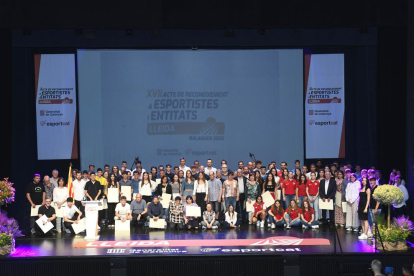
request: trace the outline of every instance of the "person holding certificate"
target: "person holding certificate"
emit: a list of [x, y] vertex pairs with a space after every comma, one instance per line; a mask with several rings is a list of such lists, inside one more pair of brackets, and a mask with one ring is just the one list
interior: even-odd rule
[[[158, 197], [154, 197], [153, 202], [151, 202], [148, 206], [148, 213], [147, 220], [149, 223], [151, 218], [152, 219], [155, 221], [157, 221], [159, 219], [166, 219], [166, 217], [164, 214], [163, 206], [162, 205], [159, 201], [159, 199]], [[165, 227], [167, 224], [167, 222], [165, 222]]]
[[[330, 171], [326, 171], [325, 174], [325, 179], [320, 180], [319, 195], [323, 202], [331, 202], [331, 203], [333, 207], [336, 192], [336, 183], [334, 179], [331, 179], [331, 175]], [[330, 223], [332, 227], [333, 226], [335, 225], [334, 212], [333, 208], [331, 209], [333, 210], [328, 210], [329, 212]], [[327, 209], [323, 209], [322, 212], [322, 222], [327, 223], [326, 213]]]
[[[48, 222], [52, 222], [52, 223], [55, 227], [56, 221], [56, 216], [55, 209], [51, 206], [51, 202], [52, 202], [51, 198], [46, 198], [45, 203], [46, 204], [40, 207], [39, 208], [38, 213], [38, 217], [41, 218], [44, 214], [47, 218], [47, 220], [42, 223], [45, 224]], [[55, 236], [55, 233], [53, 233], [51, 228], [48, 232], [44, 233], [46, 235], [51, 235]]]
[[120, 220], [123, 222], [125, 222], [127, 220], [132, 220], [130, 204], [126, 203], [126, 198], [125, 196], [121, 196], [121, 198], [120, 203], [118, 203], [115, 209], [115, 215], [114, 220]]
[[64, 219], [64, 224], [66, 228], [66, 232], [69, 233], [76, 234], [74, 230], [73, 229], [72, 224], [78, 224], [79, 221], [82, 215], [82, 212], [74, 205], [73, 204], [73, 198], [68, 196], [67, 201], [67, 206], [64, 210], [64, 215], [63, 213]]
[[[256, 181], [256, 177], [254, 173], [250, 173], [249, 176], [249, 180], [246, 184], [246, 201], [250, 204], [252, 204], [253, 201], [255, 201], [257, 196], [261, 194], [261, 188], [259, 182]], [[253, 212], [248, 212], [249, 222], [250, 225], [252, 223], [251, 220], [252, 215], [250, 214]]]
[[[122, 191], [122, 187], [129, 187], [132, 193], [133, 187], [131, 180], [128, 179], [128, 173], [129, 172], [125, 171], [123, 172], [122, 173], [122, 178], [119, 182], [120, 192], [121, 197], [123, 195], [127, 197], [125, 198], [131, 199], [131, 194], [127, 195], [127, 194], [124, 195]], [[131, 201], [127, 202], [130, 203], [130, 202]]]
[[[157, 194], [160, 201], [164, 200], [163, 199], [162, 196], [163, 194], [167, 194], [172, 195], [172, 186], [167, 182], [169, 182], [169, 178], [165, 175], [161, 177], [161, 183], [157, 185], [156, 194]], [[168, 208], [164, 208], [164, 214], [167, 219], [168, 219]]]
[[[116, 209], [117, 202], [109, 202], [108, 200], [108, 220], [109, 220], [108, 224], [108, 228], [114, 228], [115, 226], [115, 219], [114, 221], [115, 213], [115, 207]], [[117, 190], [118, 195], [119, 195], [119, 185], [117, 181], [116, 176], [114, 173], [111, 173], [108, 179], [107, 184], [108, 190], [112, 188], [116, 188]], [[118, 196], [116, 196], [117, 200], [118, 198]]]
[[193, 197], [189, 196], [187, 196], [186, 201], [186, 205], [185, 203], [184, 208], [183, 217], [184, 215], [185, 228], [189, 230], [194, 229], [199, 229], [199, 221], [197, 217], [186, 216], [186, 210], [187, 206], [193, 206], [198, 207], [198, 205], [197, 204], [193, 202]]
[[29, 212], [31, 233], [34, 234], [36, 233], [35, 226], [35, 222], [38, 218], [37, 214], [32, 216], [31, 214], [32, 208], [36, 208], [36, 206], [42, 205], [46, 204], [45, 203], [46, 192], [44, 186], [40, 181], [40, 175], [35, 173], [32, 183], [30, 183], [27, 187], [26, 192], [26, 196], [30, 204]]
[[[63, 205], [65, 205], [66, 201], [69, 196], [69, 192], [67, 187], [65, 187], [65, 182], [63, 178], [59, 176], [58, 181], [58, 187], [53, 190], [53, 198], [56, 205], [55, 207], [59, 209], [64, 208]], [[56, 228], [59, 234], [60, 233], [62, 232], [63, 217], [57, 217], [56, 220]], [[65, 230], [64, 225], [63, 226], [63, 230]]]
[[147, 207], [152, 201], [152, 185], [151, 181], [149, 177], [149, 173], [148, 172], [144, 172], [139, 187], [140, 193], [147, 204]]

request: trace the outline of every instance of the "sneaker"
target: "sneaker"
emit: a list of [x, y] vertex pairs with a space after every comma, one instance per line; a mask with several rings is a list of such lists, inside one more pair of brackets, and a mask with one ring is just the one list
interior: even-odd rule
[[218, 229], [218, 226], [212, 226], [212, 229]]
[[287, 224], [286, 227], [286, 229], [290, 229], [291, 228], [290, 224]]
[[351, 227], [347, 227], [346, 230], [348, 231], [352, 231], [352, 228]]
[[304, 229], [306, 229], [308, 227], [303, 224], [302, 227]]
[[359, 229], [358, 228], [354, 228], [353, 231], [355, 232], [359, 232]]
[[31, 230], [31, 234], [36, 234], [36, 232], [35, 228], [32, 228]]
[[319, 229], [319, 225], [314, 225], [310, 227], [313, 229]]
[[271, 223], [268, 223], [267, 226], [269, 229], [271, 227]]
[[371, 230], [370, 229], [367, 233], [367, 237], [372, 237], [373, 235]]
[[65, 230], [67, 234], [70, 234], [72, 232], [68, 229]]
[[202, 226], [203, 231], [205, 228], [206, 230], [206, 226]]
[[275, 224], [273, 222], [271, 225], [272, 230], [273, 229], [275, 229]]
[[264, 228], [264, 221], [262, 221], [260, 225], [261, 228]]
[[284, 224], [284, 228], [285, 227], [288, 225]]
[[251, 223], [253, 222], [249, 221], [249, 225], [253, 224]]
[[358, 239], [363, 240], [365, 240], [369, 237], [363, 233], [364, 234], [361, 234], [358, 238]]
[[256, 224], [257, 227], [260, 227], [260, 223], [259, 220]]
[[100, 230], [102, 229], [100, 228], [98, 224], [97, 229]]

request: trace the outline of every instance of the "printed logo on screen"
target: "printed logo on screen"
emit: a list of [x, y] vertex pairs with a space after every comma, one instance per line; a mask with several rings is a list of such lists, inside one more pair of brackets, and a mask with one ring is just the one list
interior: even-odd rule
[[309, 110], [309, 115], [313, 115], [314, 111], [313, 113], [313, 110]]
[[42, 126], [44, 126], [46, 123], [46, 121], [41, 121], [40, 124]]
[[310, 120], [309, 123], [311, 125], [313, 125], [315, 122], [315, 120]]
[[309, 123], [310, 125], [327, 126], [336, 126], [338, 125], [338, 121], [320, 121], [310, 120]]
[[55, 122], [47, 123], [46, 119], [45, 121], [41, 121], [40, 124], [41, 126], [45, 126], [45, 125], [50, 127], [61, 126], [70, 126], [70, 122]]
[[40, 116], [63, 116], [63, 113], [59, 110], [40, 110]]
[[40, 116], [45, 116], [45, 110], [40, 110]]
[[162, 149], [157, 149], [157, 155], [162, 155]]
[[73, 99], [68, 98], [74, 90], [74, 88], [58, 87], [60, 88], [45, 88], [41, 87], [39, 91], [38, 98], [38, 103], [41, 104], [71, 104], [73, 103]]

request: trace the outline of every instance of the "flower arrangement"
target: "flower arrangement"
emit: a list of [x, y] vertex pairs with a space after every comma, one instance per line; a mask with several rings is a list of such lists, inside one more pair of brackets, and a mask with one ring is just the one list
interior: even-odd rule
[[409, 217], [403, 216], [398, 217], [393, 219], [393, 223], [387, 228], [387, 222], [384, 217], [378, 216], [374, 220], [378, 227], [379, 232], [387, 250], [403, 250], [407, 249], [406, 242], [408, 236], [413, 234], [414, 230], [414, 226], [413, 222], [409, 220]]
[[391, 185], [380, 185], [375, 191], [373, 195], [374, 198], [380, 203], [388, 206], [388, 217], [387, 219], [388, 223], [388, 228], [392, 227], [391, 226], [390, 219], [390, 212], [392, 203], [399, 204], [403, 202], [405, 198], [403, 193], [398, 187]]
[[15, 188], [11, 187], [13, 186], [13, 183], [9, 182], [7, 177], [3, 179], [5, 180], [1, 181], [0, 182], [0, 204], [9, 204], [13, 202], [14, 202], [15, 196]]
[[8, 218], [7, 213], [7, 212], [0, 210], [0, 255], [7, 255], [11, 253], [13, 253], [14, 250], [15, 238], [24, 236], [19, 228], [18, 223], [14, 218]]

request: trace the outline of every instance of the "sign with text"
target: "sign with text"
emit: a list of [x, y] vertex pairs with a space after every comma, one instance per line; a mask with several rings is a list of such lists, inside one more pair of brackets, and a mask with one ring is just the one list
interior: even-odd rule
[[78, 159], [77, 139], [76, 104], [76, 88], [75, 65], [75, 54], [37, 54], [35, 57], [35, 80], [36, 102], [36, 117], [38, 160], [63, 159]]

